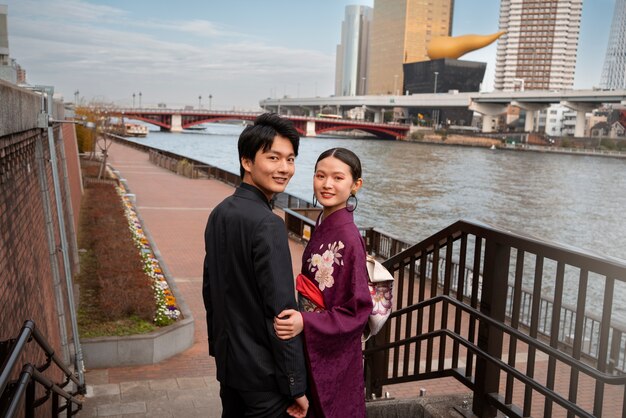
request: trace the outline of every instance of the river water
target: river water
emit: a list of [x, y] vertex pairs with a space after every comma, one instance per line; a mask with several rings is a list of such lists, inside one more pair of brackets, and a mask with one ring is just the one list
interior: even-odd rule
[[[480, 221], [537, 238], [580, 248], [591, 252], [626, 260], [626, 160], [601, 157], [536, 153], [450, 146], [442, 146], [370, 139], [350, 139], [330, 137], [301, 138], [295, 174], [287, 188], [288, 193], [311, 202], [313, 168], [318, 155], [328, 148], [341, 146], [355, 151], [362, 161], [364, 182], [355, 216], [357, 224], [362, 227], [374, 227], [409, 243], [419, 242], [460, 219]], [[209, 124], [206, 131], [175, 133], [151, 131], [147, 137], [134, 141], [201, 161], [239, 174], [236, 143], [243, 126], [223, 124]], [[589, 298], [600, 302], [605, 280], [593, 282], [590, 277]], [[576, 280], [565, 289], [565, 303], [576, 304]], [[626, 284], [616, 283], [615, 301], [626, 301]], [[619, 302], [613, 308], [620, 319], [626, 322], [626, 306]], [[544, 282], [543, 291], [550, 295], [553, 291], [553, 279]], [[592, 303], [595, 313], [601, 313], [601, 303]], [[532, 289], [532, 284], [524, 278], [525, 285]]]
[[[353, 150], [362, 160], [364, 185], [359, 195], [359, 205], [355, 215], [359, 226], [372, 226], [410, 243], [418, 242], [460, 219], [478, 220], [533, 236], [574, 246], [626, 260], [626, 160], [586, 156], [549, 154], [421, 144], [369, 139], [350, 139], [331, 137], [301, 138], [296, 173], [287, 188], [287, 193], [312, 201], [312, 175], [315, 161], [320, 153], [328, 148], [340, 146]], [[242, 126], [210, 123], [206, 131], [171, 133], [151, 131], [147, 138], [135, 139], [141, 143], [199, 160], [235, 173], [239, 172], [236, 143]]]

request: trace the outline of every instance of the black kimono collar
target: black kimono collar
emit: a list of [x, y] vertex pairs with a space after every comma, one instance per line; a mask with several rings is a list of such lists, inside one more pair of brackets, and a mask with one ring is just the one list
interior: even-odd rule
[[[241, 182], [236, 192], [240, 190], [244, 190], [252, 192], [256, 198], [257, 198], [265, 204], [271, 210], [272, 208], [270, 203], [262, 191], [256, 187], [247, 183]], [[245, 193], [246, 195], [250, 195], [250, 193]]]

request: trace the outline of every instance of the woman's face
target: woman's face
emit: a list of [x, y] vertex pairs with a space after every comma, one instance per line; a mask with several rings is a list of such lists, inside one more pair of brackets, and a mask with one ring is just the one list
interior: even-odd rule
[[350, 166], [331, 155], [317, 163], [313, 185], [315, 195], [320, 204], [324, 207], [324, 215], [327, 216], [336, 211], [345, 207], [351, 192], [356, 193], [361, 186], [361, 179], [354, 180], [351, 173]]

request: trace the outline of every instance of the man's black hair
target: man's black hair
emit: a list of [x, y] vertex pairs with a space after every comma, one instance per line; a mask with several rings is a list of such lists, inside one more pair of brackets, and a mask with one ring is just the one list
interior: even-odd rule
[[241, 163], [241, 158], [247, 158], [253, 162], [257, 152], [261, 149], [265, 152], [271, 149], [275, 136], [280, 135], [288, 139], [291, 143], [294, 149], [295, 156], [298, 156], [299, 135], [291, 121], [281, 117], [275, 113], [263, 113], [254, 120], [254, 125], [246, 127], [241, 134], [238, 141], [238, 149], [240, 165], [240, 175], [242, 180], [244, 176], [245, 171]]

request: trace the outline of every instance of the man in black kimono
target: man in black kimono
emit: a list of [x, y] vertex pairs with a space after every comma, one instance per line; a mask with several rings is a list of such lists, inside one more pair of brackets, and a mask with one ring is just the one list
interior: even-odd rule
[[275, 194], [284, 191], [295, 170], [294, 162], [298, 152], [299, 136], [292, 123], [274, 114], [263, 114], [256, 119], [254, 125], [246, 127], [240, 136], [238, 144], [242, 182], [233, 195], [227, 198], [212, 211], [205, 232], [205, 255], [203, 281], [203, 295], [207, 316], [209, 354], [215, 357], [224, 417], [265, 417], [304, 416], [308, 408], [308, 401], [305, 395], [307, 377], [301, 336], [284, 341], [276, 337], [272, 320], [284, 309], [297, 309], [288, 239], [283, 220], [271, 211], [270, 201]]

